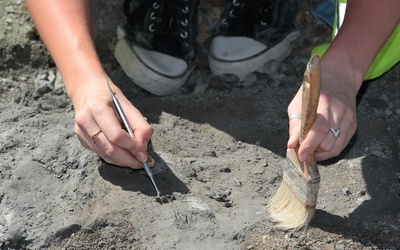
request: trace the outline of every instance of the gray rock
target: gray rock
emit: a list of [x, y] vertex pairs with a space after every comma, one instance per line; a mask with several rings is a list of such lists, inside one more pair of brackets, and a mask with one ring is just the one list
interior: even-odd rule
[[39, 94], [39, 95], [43, 95], [51, 91], [52, 89], [52, 83], [47, 80], [37, 79], [36, 78], [34, 82], [35, 86], [35, 92]]

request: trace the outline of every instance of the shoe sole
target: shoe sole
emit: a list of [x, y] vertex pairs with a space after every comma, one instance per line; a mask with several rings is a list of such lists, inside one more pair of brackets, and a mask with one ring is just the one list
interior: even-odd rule
[[155, 95], [160, 96], [165, 96], [173, 94], [181, 88], [185, 83], [193, 68], [187, 70], [184, 74], [177, 76], [167, 76], [155, 71], [151, 68], [145, 65], [140, 59], [135, 52], [131, 47], [129, 43], [125, 37], [121, 37], [117, 43], [114, 51], [114, 55], [116, 59], [124, 71], [127, 76], [137, 85], [147, 91]]
[[288, 34], [283, 41], [259, 55], [248, 59], [231, 61], [221, 60], [214, 57], [211, 53], [209, 56], [209, 66], [212, 74], [217, 75], [227, 74], [228, 73], [237, 75], [242, 81], [245, 76], [253, 72], [257, 71], [262, 72], [264, 67], [265, 63], [270, 60], [282, 61], [290, 55], [292, 47], [292, 43], [300, 36], [300, 31], [295, 31]]

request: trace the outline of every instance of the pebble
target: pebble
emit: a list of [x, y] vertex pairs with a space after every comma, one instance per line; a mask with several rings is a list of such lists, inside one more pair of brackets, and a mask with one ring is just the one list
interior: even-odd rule
[[236, 177], [233, 179], [235, 186], [241, 186], [242, 185], [241, 181], [237, 178]]
[[391, 116], [393, 113], [394, 112], [389, 109], [385, 109], [385, 115], [387, 116]]
[[64, 91], [65, 87], [63, 82], [62, 77], [59, 71], [57, 71], [55, 80], [54, 81], [54, 92], [56, 95], [60, 95], [64, 93]]
[[52, 69], [50, 69], [47, 74], [47, 80], [52, 84], [54, 83], [56, 79], [56, 75]]
[[10, 83], [11, 83], [11, 79], [5, 78], [0, 78], [0, 84], [5, 84], [3, 85]]
[[210, 86], [207, 84], [199, 84], [201, 85], [196, 85], [193, 91], [193, 94], [204, 94], [208, 88]]
[[11, 6], [6, 6], [5, 8], [5, 12], [8, 13], [13, 13], [14, 12], [14, 8]]
[[221, 76], [224, 82], [225, 86], [229, 88], [233, 88], [237, 86], [239, 84], [240, 80], [238, 76], [234, 74], [222, 74]]
[[286, 240], [292, 238], [293, 237], [293, 233], [287, 233], [286, 235], [285, 233], [285, 238]]
[[244, 88], [248, 88], [252, 86], [257, 82], [257, 78], [256, 74], [252, 73], [246, 75], [241, 83], [241, 84]]
[[335, 250], [345, 250], [345, 246], [342, 244], [336, 244], [335, 246]]
[[37, 79], [36, 78], [34, 82], [35, 84], [35, 91], [40, 95], [42, 95], [51, 91], [51, 83], [47, 80]]
[[351, 194], [350, 189], [347, 187], [346, 187], [342, 189], [343, 194], [346, 196], [352, 195]]

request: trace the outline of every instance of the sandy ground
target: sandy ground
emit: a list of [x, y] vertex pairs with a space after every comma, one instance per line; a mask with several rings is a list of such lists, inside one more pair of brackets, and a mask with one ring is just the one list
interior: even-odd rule
[[202, 26], [199, 37], [201, 51], [198, 66], [189, 81], [179, 93], [169, 97], [155, 97], [135, 87], [124, 74], [113, 57], [114, 35], [116, 26], [125, 22], [119, 11], [122, 1], [96, 1], [93, 6], [96, 44], [103, 62], [113, 81], [119, 84], [126, 94], [148, 119], [154, 129], [151, 154], [156, 160], [153, 174], [164, 198], [158, 200], [150, 182], [143, 172], [120, 168], [104, 163], [95, 154], [82, 148], [73, 132], [74, 113], [54, 64], [42, 44], [32, 24], [23, 1], [10, 1], [0, 0], [0, 49], [0, 249], [284, 249], [400, 249], [400, 124], [400, 70], [398, 66], [379, 79], [364, 84], [358, 99], [358, 132], [346, 150], [339, 157], [319, 164], [322, 177], [316, 215], [308, 228], [297, 232], [276, 231], [266, 217], [265, 206], [281, 184], [288, 135], [286, 108], [301, 82], [308, 56], [313, 45], [329, 40], [329, 29], [323, 24], [318, 25], [309, 11], [317, 2], [303, 0], [298, 22], [301, 34], [290, 57], [282, 63], [270, 62], [264, 74], [253, 74], [254, 80], [247, 84], [225, 81], [216, 85], [207, 68], [207, 44], [216, 16], [220, 13], [223, 1], [213, 1], [214, 8], [207, 2], [202, 4], [200, 16]]

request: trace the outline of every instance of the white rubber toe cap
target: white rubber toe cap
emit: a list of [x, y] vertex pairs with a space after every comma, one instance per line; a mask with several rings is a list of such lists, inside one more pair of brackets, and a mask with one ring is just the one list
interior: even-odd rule
[[239, 61], [246, 60], [250, 58], [258, 55], [267, 49], [266, 45], [255, 40], [247, 37], [228, 37], [218, 36], [220, 37], [215, 37], [212, 41], [210, 48], [210, 52], [213, 57], [218, 60], [225, 61]]
[[299, 36], [299, 31], [294, 31], [291, 33], [287, 34], [285, 38], [279, 43], [274, 46], [269, 48], [264, 44], [248, 37], [230, 37], [218, 36], [212, 39], [209, 57], [209, 64], [211, 72], [216, 75], [219, 75], [228, 73], [237, 75], [242, 81], [245, 76], [253, 72], [258, 71], [262, 72], [265, 63], [271, 60], [281, 61], [288, 57], [291, 52], [292, 44]]
[[151, 69], [165, 76], [174, 78], [175, 77], [180, 76], [184, 74], [188, 68], [187, 64], [184, 60], [164, 54], [154, 51], [147, 50], [137, 46], [133, 46], [133, 49], [142, 62]]

